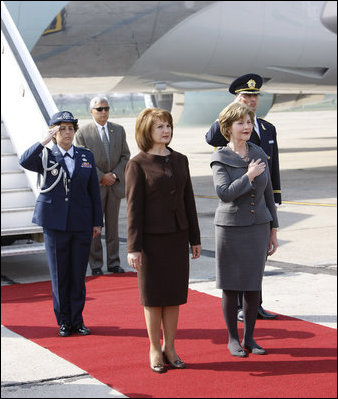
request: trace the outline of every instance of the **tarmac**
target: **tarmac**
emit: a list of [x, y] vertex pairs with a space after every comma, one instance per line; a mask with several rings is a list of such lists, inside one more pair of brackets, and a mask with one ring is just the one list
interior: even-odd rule
[[[272, 112], [265, 118], [277, 127], [279, 148], [283, 203], [278, 210], [280, 227], [278, 233], [279, 247], [276, 253], [268, 258], [263, 281], [263, 306], [267, 310], [337, 329], [337, 146], [337, 112], [331, 111]], [[108, 398], [125, 396], [90, 376], [87, 372], [34, 343], [1, 326], [1, 397], [8, 398]], [[215, 288], [214, 235], [213, 217], [218, 201], [215, 194], [209, 162], [213, 148], [206, 144], [204, 138], [209, 126], [182, 127], [178, 125], [175, 129], [171, 147], [188, 156], [199, 218], [202, 241], [202, 257], [191, 261], [190, 288], [220, 297], [222, 292]], [[2, 286], [15, 283], [25, 283], [50, 280], [45, 254], [34, 255], [5, 257], [1, 259]], [[126, 261], [126, 203], [122, 200], [119, 224], [121, 264], [127, 271], [132, 271]], [[134, 138], [135, 118], [114, 119], [125, 127], [132, 157], [138, 152]], [[79, 120], [80, 125], [87, 121]]]

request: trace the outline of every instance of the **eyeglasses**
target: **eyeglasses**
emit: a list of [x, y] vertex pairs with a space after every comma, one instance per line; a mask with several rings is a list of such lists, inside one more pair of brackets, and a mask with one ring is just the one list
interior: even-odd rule
[[109, 106], [107, 107], [101, 107], [93, 108], [99, 112], [102, 112], [103, 110], [108, 112], [110, 108]]

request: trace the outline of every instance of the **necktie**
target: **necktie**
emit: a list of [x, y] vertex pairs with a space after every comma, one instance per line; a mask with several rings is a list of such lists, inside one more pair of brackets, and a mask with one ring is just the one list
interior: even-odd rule
[[102, 127], [102, 139], [105, 149], [108, 159], [109, 161], [110, 157], [109, 142], [106, 134], [105, 129], [106, 128]]
[[253, 128], [252, 133], [250, 139], [250, 141], [259, 146], [260, 146], [261, 142], [261, 141], [256, 131]]
[[74, 170], [74, 160], [73, 162], [74, 157], [72, 157], [67, 151], [64, 155], [64, 159], [67, 169], [69, 173], [69, 174], [71, 178]]

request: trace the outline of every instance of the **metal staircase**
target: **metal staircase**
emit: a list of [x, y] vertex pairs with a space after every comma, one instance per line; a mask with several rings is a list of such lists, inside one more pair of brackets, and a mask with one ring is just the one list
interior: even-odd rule
[[44, 247], [42, 231], [41, 227], [35, 225], [31, 222], [35, 203], [35, 197], [23, 168], [18, 164], [18, 156], [13, 148], [10, 137], [7, 134], [3, 121], [1, 121], [1, 256], [21, 255], [44, 252]]
[[18, 156], [20, 154], [35, 142], [39, 141], [45, 134], [50, 116], [58, 111], [56, 105], [40, 74], [26, 46], [3, 1], [1, 5], [1, 98], [3, 99], [1, 107], [1, 256], [21, 255], [44, 252], [42, 228], [32, 223], [32, 216], [38, 192], [36, 185], [36, 173], [25, 170], [19, 165]]

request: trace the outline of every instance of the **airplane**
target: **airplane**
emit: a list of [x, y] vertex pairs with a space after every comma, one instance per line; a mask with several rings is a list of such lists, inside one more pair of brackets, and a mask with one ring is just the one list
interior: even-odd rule
[[[39, 20], [31, 46], [31, 54], [51, 94], [80, 94], [89, 90], [95, 93], [146, 93], [151, 104], [170, 108], [173, 104], [173, 94], [181, 94], [178, 98], [181, 104], [193, 101], [189, 92], [206, 92], [205, 101], [213, 101], [218, 113], [226, 99], [229, 103], [232, 97], [221, 97], [220, 92], [228, 95], [227, 89], [234, 77], [251, 72], [261, 75], [264, 81], [263, 90], [267, 94], [264, 99], [264, 114], [275, 103], [291, 99], [304, 101], [304, 97], [315, 94], [335, 94], [337, 81], [337, 1], [278, 1], [274, 2], [266, 1], [108, 1], [92, 2], [82, 1], [33, 3], [28, 1], [10, 2], [5, 2], [14, 16], [20, 14], [13, 3], [19, 3], [27, 31], [27, 18], [32, 26]], [[51, 6], [56, 16], [51, 25], [47, 27], [51, 19]], [[48, 22], [42, 23], [44, 13]], [[17, 23], [20, 32], [20, 21], [17, 17]]]

